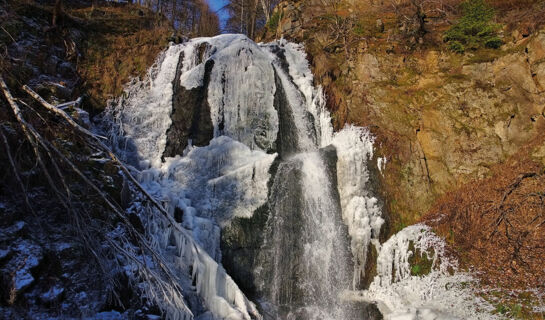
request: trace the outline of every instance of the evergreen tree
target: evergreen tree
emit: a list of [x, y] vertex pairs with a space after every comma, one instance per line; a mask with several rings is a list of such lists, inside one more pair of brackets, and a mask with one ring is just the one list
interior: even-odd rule
[[455, 52], [462, 53], [467, 50], [475, 50], [483, 47], [492, 48], [499, 48], [503, 41], [498, 37], [497, 32], [501, 25], [492, 22], [495, 13], [493, 8], [486, 4], [484, 0], [467, 0], [460, 5], [464, 14], [460, 20], [447, 31], [444, 36], [444, 41], [448, 43], [448, 47]]

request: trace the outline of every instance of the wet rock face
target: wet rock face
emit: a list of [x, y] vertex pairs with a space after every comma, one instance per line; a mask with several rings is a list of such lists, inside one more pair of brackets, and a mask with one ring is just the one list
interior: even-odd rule
[[264, 205], [258, 209], [250, 219], [244, 218], [234, 218], [229, 225], [222, 229], [221, 238], [222, 264], [228, 273], [240, 287], [248, 297], [253, 298], [258, 296], [256, 285], [256, 280], [255, 269], [257, 262], [257, 257], [263, 243], [263, 230], [269, 214], [268, 206]]
[[[280, 164], [274, 178], [269, 199], [270, 211], [266, 229], [264, 233], [266, 239], [259, 253], [257, 264], [260, 270], [258, 288], [260, 294], [275, 302], [280, 308], [284, 305], [294, 305], [302, 303], [303, 293], [297, 285], [300, 272], [303, 245], [301, 238], [303, 227], [302, 205], [303, 193], [301, 183], [301, 161], [288, 161]], [[281, 256], [286, 259], [277, 265], [273, 265], [275, 260], [270, 258]], [[292, 278], [277, 278], [277, 276], [291, 274]], [[282, 254], [276, 251], [279, 247], [284, 249]], [[276, 310], [281, 314], [290, 310]]]
[[276, 144], [278, 153], [280, 157], [285, 158], [295, 153], [297, 148], [298, 142], [297, 134], [293, 126], [286, 125], [293, 122], [293, 115], [291, 111], [287, 106], [288, 103], [285, 92], [277, 75], [275, 75], [276, 89], [274, 97], [274, 108], [278, 111], [279, 119], [279, 125], [278, 138]]
[[205, 65], [205, 70], [203, 82], [203, 86], [197, 87], [189, 90], [183, 87], [180, 83], [182, 57], [180, 57], [175, 78], [173, 82], [173, 98], [171, 119], [172, 123], [171, 127], [167, 130], [167, 142], [163, 153], [163, 157], [172, 157], [181, 154], [191, 140], [192, 145], [199, 146], [207, 145], [213, 137], [214, 130], [210, 114], [210, 107], [207, 100], [208, 94], [208, 85], [210, 81], [210, 74], [214, 65], [214, 60], [208, 60]]

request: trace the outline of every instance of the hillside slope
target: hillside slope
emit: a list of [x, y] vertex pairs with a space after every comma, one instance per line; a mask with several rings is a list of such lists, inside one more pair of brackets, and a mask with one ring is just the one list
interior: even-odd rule
[[[142, 198], [142, 194], [121, 170], [120, 166], [94, 138], [61, 117], [46, 110], [45, 106], [26, 92], [33, 90], [53, 105], [64, 104], [64, 110], [74, 118], [81, 127], [89, 129], [89, 114], [105, 107], [107, 98], [119, 95], [123, 85], [130, 77], [143, 75], [167, 43], [171, 32], [155, 14], [142, 8], [130, 7], [100, 7], [94, 10], [86, 7], [84, 2], [70, 2], [56, 27], [51, 27], [52, 6], [31, 1], [9, 1], [0, 10], [1, 83], [0, 104], [0, 260], [0, 319], [87, 317], [141, 318], [160, 314], [159, 300], [142, 292], [157, 285], [176, 296], [177, 288], [160, 281], [169, 275], [159, 268], [142, 266], [135, 262], [136, 257], [154, 257], [147, 247], [141, 217], [125, 212], [128, 206]], [[142, 282], [142, 276], [152, 280]], [[22, 90], [26, 84], [31, 90]]]

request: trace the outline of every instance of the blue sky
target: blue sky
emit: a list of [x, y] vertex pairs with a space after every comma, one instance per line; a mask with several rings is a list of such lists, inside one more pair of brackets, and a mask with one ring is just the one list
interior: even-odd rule
[[224, 10], [219, 10], [228, 3], [228, 0], [207, 0], [212, 10], [217, 13], [220, 19], [221, 27], [223, 28], [227, 19], [228, 19], [228, 15], [226, 11]]

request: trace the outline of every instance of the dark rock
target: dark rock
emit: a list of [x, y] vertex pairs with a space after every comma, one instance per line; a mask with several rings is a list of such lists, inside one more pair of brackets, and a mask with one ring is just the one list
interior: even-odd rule
[[222, 230], [221, 235], [222, 264], [228, 273], [245, 293], [251, 297], [256, 295], [257, 290], [256, 286], [254, 273], [258, 254], [263, 242], [263, 231], [268, 215], [268, 207], [264, 206], [257, 209], [252, 218], [234, 218], [231, 223]]
[[22, 221], [16, 221], [16, 222], [12, 224], [12, 225], [5, 228], [1, 228], [0, 231], [0, 241], [5, 241], [8, 239], [15, 237], [21, 233], [26, 225], [26, 223]]
[[293, 124], [293, 115], [291, 110], [288, 106], [287, 98], [280, 80], [275, 72], [276, 89], [273, 104], [275, 108], [278, 112], [279, 120], [278, 138], [276, 144], [277, 151], [281, 158], [286, 158], [297, 152], [298, 142], [297, 128]]
[[205, 69], [203, 82], [203, 86], [191, 89], [185, 89], [180, 83], [182, 56], [179, 63], [173, 85], [173, 102], [171, 118], [172, 122], [171, 126], [167, 131], [167, 141], [163, 157], [171, 157], [182, 154], [183, 150], [187, 147], [190, 138], [193, 145], [200, 146], [207, 145], [213, 137], [213, 126], [210, 114], [210, 107], [208, 104], [208, 87], [210, 79], [210, 75], [214, 64], [214, 60], [208, 60], [205, 64]]
[[167, 41], [175, 43], [175, 44], [179, 44], [184, 42], [187, 41], [187, 37], [185, 37], [177, 33], [172, 33], [170, 37], [167, 40]]
[[43, 97], [51, 100], [55, 98], [63, 100], [70, 100], [72, 93], [72, 89], [62, 84], [62, 83], [47, 81], [48, 82], [43, 82], [36, 86], [35, 91]]
[[5, 260], [10, 257], [11, 253], [11, 249], [9, 248], [5, 249], [0, 249], [0, 264], [2, 264], [4, 260]]
[[145, 229], [141, 220], [136, 214], [132, 213], [128, 215], [128, 217], [130, 222], [135, 229], [142, 234], [146, 233], [145, 232]]
[[181, 208], [177, 207], [175, 207], [174, 212], [174, 218], [178, 223], [182, 223], [183, 221], [184, 212]]
[[59, 64], [60, 60], [59, 58], [53, 55], [51, 56], [50, 56], [44, 64], [44, 71], [49, 74], [53, 74], [52, 75], [56, 74], [57, 66]]
[[40, 295], [40, 301], [46, 305], [50, 305], [57, 302], [61, 300], [65, 289], [59, 285], [53, 285], [49, 290], [45, 292]]
[[364, 307], [362, 319], [369, 320], [380, 320], [384, 319], [384, 317], [380, 311], [379, 312], [378, 306], [374, 303], [369, 303]]
[[75, 76], [76, 76], [76, 71], [72, 63], [67, 62], [65, 61], [61, 61], [57, 66], [56, 72], [61, 76], [67, 78], [71, 78]]

